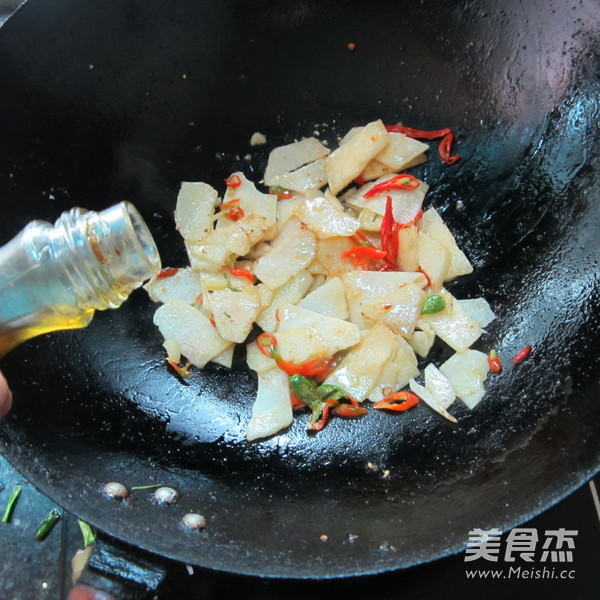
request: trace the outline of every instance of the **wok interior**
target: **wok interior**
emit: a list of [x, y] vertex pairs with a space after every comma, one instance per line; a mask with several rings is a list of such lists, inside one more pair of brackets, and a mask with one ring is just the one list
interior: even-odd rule
[[[32, 0], [0, 32], [0, 86], [8, 91], [1, 122], [8, 134], [0, 143], [0, 187], [6, 218], [0, 222], [0, 241], [6, 241], [32, 218], [53, 218], [74, 204], [96, 209], [126, 198], [140, 209], [155, 237], [166, 266], [184, 265], [186, 253], [171, 220], [179, 182], [203, 180], [222, 190], [224, 177], [237, 168], [260, 180], [268, 149], [248, 146], [253, 131], [265, 133], [271, 147], [317, 131], [332, 144], [351, 127], [378, 118], [426, 129], [450, 126], [458, 133], [461, 161], [451, 168], [440, 162], [433, 146], [429, 163], [416, 172], [432, 186], [426, 202], [441, 211], [475, 266], [475, 275], [452, 286], [458, 297], [486, 296], [499, 315], [478, 347], [514, 354], [526, 343], [534, 346], [532, 359], [489, 380], [487, 397], [475, 411], [457, 408], [458, 427], [443, 421], [423, 405], [401, 417], [375, 413], [355, 422], [336, 420], [316, 436], [307, 435], [302, 417], [281, 435], [249, 445], [243, 437], [256, 385], [238, 353], [233, 371], [211, 366], [184, 385], [166, 370], [160, 336], [150, 323], [154, 307], [140, 290], [121, 310], [98, 314], [88, 330], [46, 336], [18, 348], [2, 364], [18, 397], [14, 413], [0, 430], [2, 451], [43, 490], [106, 532], [188, 562], [242, 572], [281, 576], [331, 576], [373, 572], [426, 560], [460, 549], [472, 527], [511, 526], [549, 505], [593, 473], [598, 463], [597, 358], [589, 355], [599, 342], [596, 233], [599, 223], [597, 165], [598, 86], [593, 76], [593, 3], [583, 4], [581, 23], [562, 3], [463, 3], [454, 5], [350, 2], [133, 2], [129, 8], [86, 1], [54, 3]], [[178, 513], [155, 515], [156, 507], [142, 498], [134, 510], [109, 505], [97, 490], [110, 478], [134, 485], [166, 479], [183, 491], [181, 508], [204, 510], [213, 518], [204, 538], [192, 540], [176, 526]], [[318, 537], [325, 531], [336, 545], [335, 562]], [[439, 345], [436, 358], [446, 357], [447, 349]], [[247, 524], [238, 527], [241, 509]]]

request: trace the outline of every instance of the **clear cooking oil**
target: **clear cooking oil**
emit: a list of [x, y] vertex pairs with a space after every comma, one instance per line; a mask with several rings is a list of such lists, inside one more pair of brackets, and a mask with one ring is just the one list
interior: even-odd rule
[[160, 257], [152, 236], [138, 211], [129, 202], [123, 202], [98, 213], [75, 208], [62, 215], [54, 225], [44, 221], [32, 221], [12, 240], [0, 249], [0, 357], [22, 342], [35, 336], [53, 331], [85, 327], [91, 320], [95, 311], [119, 307], [132, 291], [161, 270]]

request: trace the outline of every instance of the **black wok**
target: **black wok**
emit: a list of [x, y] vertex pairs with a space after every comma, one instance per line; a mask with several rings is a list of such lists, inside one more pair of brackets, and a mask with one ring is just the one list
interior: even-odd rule
[[[599, 464], [598, 344], [600, 181], [598, 173], [598, 11], [597, 2], [423, 2], [126, 0], [30, 0], [0, 29], [0, 242], [6, 242], [34, 217], [52, 220], [73, 204], [98, 209], [125, 198], [135, 203], [147, 220], [167, 266], [184, 264], [185, 252], [171, 220], [179, 181], [202, 180], [218, 186], [233, 169], [242, 168], [257, 180], [268, 150], [248, 146], [254, 130], [268, 135], [269, 147], [318, 130], [331, 142], [348, 128], [377, 118], [425, 129], [452, 127], [457, 133], [462, 160], [450, 168], [434, 158], [418, 172], [432, 187], [427, 203], [441, 211], [477, 268], [474, 276], [453, 285], [458, 297], [486, 296], [499, 315], [479, 348], [495, 347], [509, 358], [527, 343], [533, 346], [531, 358], [490, 379], [486, 399], [474, 412], [458, 407], [456, 427], [421, 406], [401, 417], [377, 413], [353, 422], [334, 421], [317, 436], [307, 435], [302, 417], [280, 436], [249, 445], [243, 435], [256, 384], [239, 355], [232, 371], [211, 366], [183, 385], [165, 366], [160, 337], [151, 324], [153, 305], [141, 290], [122, 309], [99, 314], [87, 330], [54, 334], [22, 344], [1, 363], [17, 399], [12, 413], [0, 427], [0, 449], [18, 469], [55, 501], [109, 534], [165, 556], [216, 569], [269, 576], [328, 577], [380, 572], [430, 560], [464, 548], [470, 528], [511, 528], [559, 500], [596, 472]], [[179, 503], [168, 508], [151, 503], [150, 492], [135, 492], [135, 503], [110, 502], [100, 490], [111, 479], [130, 485], [168, 484], [182, 492]], [[187, 511], [204, 513], [210, 524], [203, 533], [183, 530], [179, 518]]]

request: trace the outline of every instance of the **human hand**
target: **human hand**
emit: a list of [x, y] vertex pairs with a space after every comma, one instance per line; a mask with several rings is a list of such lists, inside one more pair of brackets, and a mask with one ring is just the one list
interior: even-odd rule
[[4, 417], [9, 411], [11, 407], [12, 403], [12, 394], [8, 386], [8, 383], [0, 371], [0, 419]]

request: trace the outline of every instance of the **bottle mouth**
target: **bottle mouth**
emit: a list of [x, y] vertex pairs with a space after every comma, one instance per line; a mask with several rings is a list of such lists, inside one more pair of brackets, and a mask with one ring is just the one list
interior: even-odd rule
[[111, 233], [103, 239], [110, 240], [110, 246], [93, 239], [90, 240], [96, 260], [110, 271], [112, 279], [124, 288], [133, 289], [141, 286], [143, 282], [157, 274], [161, 268], [161, 262], [159, 253], [149, 228], [136, 208], [130, 202], [124, 201], [98, 213], [103, 224]]

